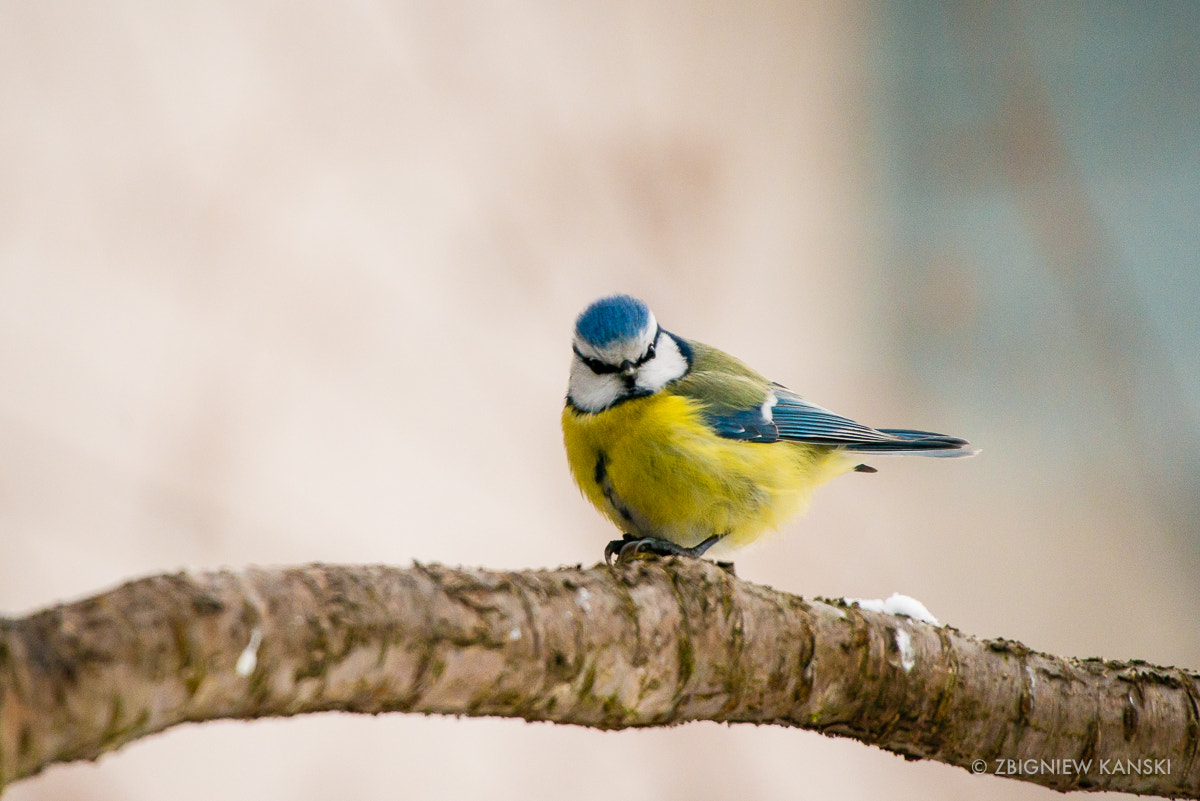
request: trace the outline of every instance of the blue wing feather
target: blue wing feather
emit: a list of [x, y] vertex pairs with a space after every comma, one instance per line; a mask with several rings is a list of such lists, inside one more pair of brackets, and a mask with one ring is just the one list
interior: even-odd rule
[[723, 437], [751, 442], [775, 442], [781, 440], [838, 446], [850, 451], [869, 453], [923, 453], [927, 455], [972, 455], [966, 440], [935, 433], [904, 429], [875, 429], [841, 416], [808, 401], [776, 383], [772, 388], [777, 400], [766, 415], [761, 407], [737, 410], [724, 407], [705, 412], [706, 420], [716, 433]]
[[707, 422], [718, 435], [726, 438], [754, 442], [776, 442], [782, 437], [775, 423], [765, 418], [760, 407], [748, 410], [718, 413], [706, 412], [704, 416]]
[[782, 439], [842, 445], [887, 442], [890, 438], [886, 434], [837, 414], [803, 399], [798, 395], [776, 384], [773, 388], [778, 400], [770, 412]]

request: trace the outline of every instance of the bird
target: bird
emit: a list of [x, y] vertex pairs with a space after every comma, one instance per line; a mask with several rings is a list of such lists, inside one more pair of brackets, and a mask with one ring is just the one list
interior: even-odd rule
[[723, 549], [744, 546], [806, 509], [814, 488], [846, 472], [877, 473], [863, 458], [894, 454], [961, 458], [979, 453], [966, 439], [925, 431], [869, 427], [835, 413], [770, 380], [729, 354], [662, 329], [646, 302], [622, 293], [601, 298], [588, 305], [576, 319], [566, 400], [561, 422], [570, 471], [582, 494], [623, 533], [605, 547], [605, 563], [669, 556], [700, 557], [719, 542]]

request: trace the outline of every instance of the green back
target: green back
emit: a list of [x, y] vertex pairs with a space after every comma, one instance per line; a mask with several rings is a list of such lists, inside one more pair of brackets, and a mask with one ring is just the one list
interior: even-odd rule
[[669, 392], [703, 402], [710, 412], [719, 415], [732, 414], [760, 407], [766, 400], [771, 388], [771, 382], [736, 358], [703, 343], [687, 340], [693, 352], [691, 371], [682, 378], [669, 385]]

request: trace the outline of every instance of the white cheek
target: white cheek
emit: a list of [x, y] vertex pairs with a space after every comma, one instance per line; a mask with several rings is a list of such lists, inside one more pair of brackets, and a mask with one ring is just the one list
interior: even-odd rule
[[688, 370], [687, 361], [672, 338], [664, 334], [659, 338], [656, 356], [638, 370], [637, 387], [654, 393], [670, 382], [682, 377]]
[[575, 406], [585, 411], [594, 412], [602, 410], [612, 405], [625, 393], [624, 382], [615, 374], [598, 375], [590, 370], [577, 356], [572, 362], [568, 390], [568, 397]]

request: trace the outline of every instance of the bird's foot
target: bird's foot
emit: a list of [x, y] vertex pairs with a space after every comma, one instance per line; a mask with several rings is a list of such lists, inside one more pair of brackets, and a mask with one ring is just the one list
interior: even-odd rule
[[[617, 563], [624, 563], [649, 556], [685, 556], [698, 559], [710, 548], [723, 538], [724, 534], [712, 535], [694, 547], [685, 547], [659, 537], [639, 537], [626, 533], [622, 539], [609, 542], [605, 549], [605, 562], [611, 564], [615, 555]], [[732, 573], [733, 563], [717, 562], [718, 565]]]
[[619, 561], [624, 546], [629, 543], [638, 541], [640, 539], [629, 533], [624, 533], [622, 539], [610, 541], [605, 547], [604, 556], [606, 564], [613, 564], [613, 556], [617, 556]]

